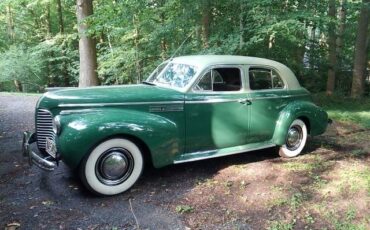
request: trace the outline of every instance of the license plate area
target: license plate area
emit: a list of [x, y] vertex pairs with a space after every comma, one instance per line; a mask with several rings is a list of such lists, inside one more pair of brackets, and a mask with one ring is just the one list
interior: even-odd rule
[[54, 141], [48, 138], [46, 138], [46, 149], [45, 149], [48, 154], [49, 154], [54, 158], [56, 158], [56, 151], [57, 153], [56, 145]]

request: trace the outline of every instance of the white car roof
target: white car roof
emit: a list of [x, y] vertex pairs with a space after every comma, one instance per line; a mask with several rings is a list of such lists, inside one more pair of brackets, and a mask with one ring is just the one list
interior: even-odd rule
[[280, 75], [285, 81], [288, 85], [288, 89], [297, 89], [301, 88], [301, 87], [293, 72], [289, 68], [283, 64], [275, 61], [263, 58], [252, 57], [246, 56], [222, 55], [193, 55], [191, 56], [182, 56], [173, 58], [170, 62], [178, 63], [187, 64], [199, 67], [203, 69], [208, 66], [217, 65], [246, 65], [267, 66], [272, 67], [277, 70]]

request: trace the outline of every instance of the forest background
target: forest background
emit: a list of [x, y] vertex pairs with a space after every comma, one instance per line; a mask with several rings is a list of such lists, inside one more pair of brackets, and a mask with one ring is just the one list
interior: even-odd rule
[[[113, 84], [129, 84], [138, 83], [145, 79], [158, 64], [172, 56], [182, 43], [186, 40], [176, 55], [211, 54], [227, 54], [262, 57], [282, 62], [292, 69], [304, 87], [315, 93], [324, 91], [329, 95], [333, 94], [356, 97], [369, 96], [370, 69], [369, 52], [369, 21], [370, 1], [338, 0], [309, 1], [305, 0], [286, 1], [268, 0], [220, 0], [216, 1], [206, 0], [197, 1], [177, 0], [39, 0], [0, 0], [0, 91], [42, 92], [48, 87], [64, 87], [77, 86], [81, 77], [98, 78], [92, 84], [108, 85]], [[92, 59], [96, 58], [96, 71], [82, 76], [84, 62], [80, 62], [80, 53], [93, 53]], [[79, 41], [84, 37], [90, 42], [83, 50], [79, 49]]]

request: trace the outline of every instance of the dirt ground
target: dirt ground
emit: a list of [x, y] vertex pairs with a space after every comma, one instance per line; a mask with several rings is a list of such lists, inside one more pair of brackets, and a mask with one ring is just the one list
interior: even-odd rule
[[123, 194], [111, 197], [96, 197], [87, 192], [69, 169], [61, 164], [55, 172], [44, 172], [34, 167], [30, 168], [21, 156], [21, 131], [33, 129], [34, 109], [38, 96], [25, 96], [0, 94], [0, 228], [8, 228], [20, 226], [20, 229], [250, 229], [370, 229], [370, 131], [362, 129], [356, 125], [334, 122], [325, 135], [309, 139], [303, 155], [293, 159], [283, 159], [277, 156], [275, 148], [226, 157], [166, 167], [162, 169], [147, 169], [142, 177], [131, 190]]

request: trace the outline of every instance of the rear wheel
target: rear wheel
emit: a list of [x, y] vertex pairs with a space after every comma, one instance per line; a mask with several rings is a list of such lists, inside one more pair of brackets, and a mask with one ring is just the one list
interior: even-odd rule
[[89, 156], [84, 159], [81, 165], [80, 172], [80, 176], [83, 182], [88, 189], [93, 192], [102, 195], [113, 195], [121, 193], [131, 188], [141, 175], [143, 168], [143, 159], [142, 154], [138, 146], [130, 140], [119, 138], [114, 138], [103, 142], [93, 149], [89, 155]]
[[294, 157], [300, 154], [304, 147], [306, 143], [307, 137], [307, 128], [305, 124], [302, 120], [298, 119], [297, 119], [293, 121], [288, 130], [285, 144], [279, 148], [279, 155], [283, 157]]

